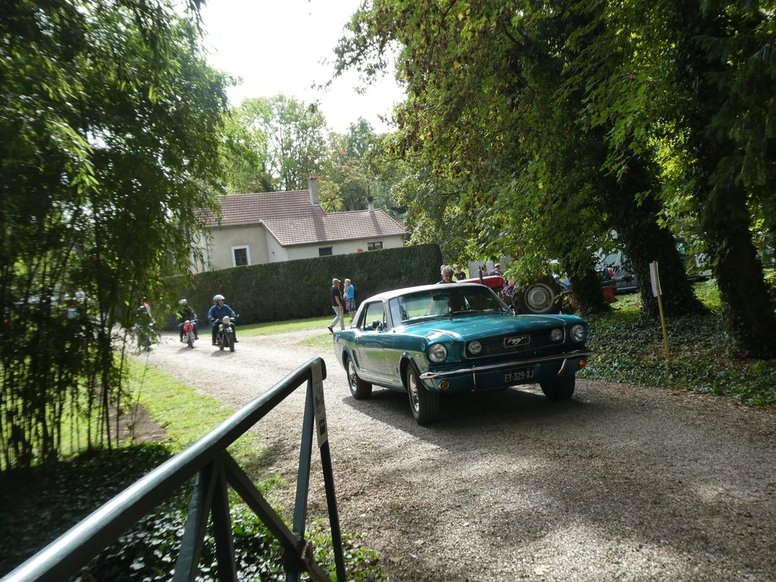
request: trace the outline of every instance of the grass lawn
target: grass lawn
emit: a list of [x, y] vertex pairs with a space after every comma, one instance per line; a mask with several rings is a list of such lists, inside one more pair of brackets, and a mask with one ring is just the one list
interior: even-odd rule
[[[305, 319], [280, 322], [271, 322], [255, 324], [240, 325], [239, 330], [240, 337], [250, 337], [272, 335], [280, 333], [286, 333], [316, 329], [320, 329], [323, 335], [330, 335], [326, 327], [332, 320], [334, 316], [327, 316], [325, 317], [309, 318]], [[350, 320], [346, 315], [346, 322]]]

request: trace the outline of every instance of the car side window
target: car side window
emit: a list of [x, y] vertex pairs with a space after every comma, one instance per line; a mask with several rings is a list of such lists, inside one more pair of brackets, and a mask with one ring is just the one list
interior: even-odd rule
[[402, 297], [401, 297], [390, 300], [389, 305], [389, 309], [392, 323], [394, 327], [400, 325], [409, 319], [406, 307], [406, 303]]
[[383, 331], [386, 327], [386, 322], [383, 303], [378, 301], [367, 305], [365, 311], [365, 316], [361, 323], [362, 330], [367, 331]]

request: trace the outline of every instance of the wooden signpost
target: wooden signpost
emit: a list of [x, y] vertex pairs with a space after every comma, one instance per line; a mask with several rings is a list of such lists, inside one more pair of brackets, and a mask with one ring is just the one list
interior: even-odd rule
[[662, 300], [662, 291], [660, 283], [658, 264], [658, 261], [654, 261], [649, 264], [650, 272], [650, 277], [653, 295], [657, 299], [661, 324], [664, 346], [664, 351], [666, 359], [670, 360], [670, 355], [667, 330]]

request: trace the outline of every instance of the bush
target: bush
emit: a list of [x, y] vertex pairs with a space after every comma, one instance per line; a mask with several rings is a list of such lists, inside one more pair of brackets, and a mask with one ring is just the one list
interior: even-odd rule
[[227, 304], [240, 314], [240, 324], [318, 317], [331, 314], [329, 290], [332, 278], [351, 279], [357, 290], [357, 302], [376, 293], [396, 288], [437, 282], [442, 257], [439, 245], [427, 244], [400, 248], [247, 266], [198, 274], [193, 277], [193, 287], [186, 284], [182, 278], [176, 281], [180, 297], [185, 297], [198, 314], [202, 326], [216, 292], [225, 295]]

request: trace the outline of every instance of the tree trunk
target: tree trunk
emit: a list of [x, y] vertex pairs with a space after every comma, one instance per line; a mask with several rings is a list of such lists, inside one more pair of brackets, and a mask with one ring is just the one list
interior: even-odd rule
[[700, 2], [681, 3], [677, 54], [682, 57], [677, 64], [678, 75], [685, 81], [687, 94], [692, 96], [694, 107], [682, 113], [689, 131], [688, 143], [697, 160], [696, 190], [695, 195], [703, 211], [702, 224], [730, 330], [737, 348], [744, 357], [767, 359], [776, 358], [776, 313], [765, 284], [762, 266], [758, 258], [749, 228], [752, 221], [746, 203], [749, 192], [741, 183], [740, 141], [734, 141], [734, 115], [742, 115], [730, 95], [742, 87], [734, 85], [734, 65], [718, 51], [710, 48], [708, 39], [729, 39], [731, 34], [747, 34], [748, 28], [731, 32], [728, 19], [719, 13], [699, 10]]
[[579, 310], [581, 314], [586, 315], [594, 313], [606, 313], [611, 309], [604, 297], [602, 290], [602, 283], [600, 275], [594, 269], [591, 262], [588, 261], [586, 265], [579, 265], [569, 264], [566, 268], [572, 283], [573, 293], [579, 304]]
[[610, 185], [606, 190], [610, 193], [607, 207], [610, 211], [612, 224], [623, 244], [623, 249], [629, 258], [633, 271], [637, 278], [642, 302], [642, 314], [648, 317], [656, 317], [659, 311], [657, 299], [653, 296], [650, 279], [649, 262], [658, 261], [665, 315], [673, 317], [707, 312], [697, 298], [686, 276], [685, 269], [671, 232], [659, 226], [656, 219], [661, 206], [653, 194], [647, 193], [638, 203], [637, 194], [651, 191], [652, 176], [643, 164], [637, 161], [632, 163], [624, 177]]
[[729, 183], [728, 188], [721, 186], [712, 191], [703, 220], [711, 253], [715, 260], [714, 270], [731, 333], [738, 348], [745, 357], [769, 359], [776, 357], [776, 313], [765, 283], [763, 270], [749, 231], [749, 218], [744, 193]]

